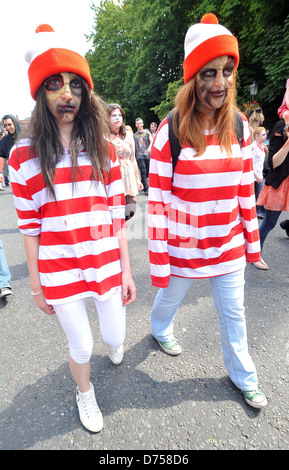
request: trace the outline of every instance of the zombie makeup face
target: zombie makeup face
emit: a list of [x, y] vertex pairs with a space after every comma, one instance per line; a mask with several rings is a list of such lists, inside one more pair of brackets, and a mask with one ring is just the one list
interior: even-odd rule
[[235, 62], [233, 58], [229, 56], [221, 56], [211, 61], [201, 68], [197, 75], [196, 87], [197, 107], [198, 110], [204, 113], [209, 117], [213, 117], [217, 109], [219, 109], [224, 103], [233, 84], [234, 76]]
[[72, 122], [76, 117], [79, 111], [82, 97], [82, 82], [81, 77], [73, 73], [66, 72], [48, 77], [45, 81], [44, 88], [45, 86], [47, 105], [50, 111], [59, 122]]
[[123, 117], [121, 111], [118, 109], [114, 109], [110, 115], [110, 122], [112, 130], [116, 131], [117, 130], [120, 128], [123, 122]]

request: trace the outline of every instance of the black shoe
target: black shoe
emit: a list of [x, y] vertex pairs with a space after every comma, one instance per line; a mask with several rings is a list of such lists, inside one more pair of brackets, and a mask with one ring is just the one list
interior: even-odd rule
[[289, 237], [289, 220], [286, 220], [280, 223], [281, 228], [285, 230], [288, 237]]
[[144, 194], [147, 195], [148, 195], [148, 189], [146, 190], [144, 190]]

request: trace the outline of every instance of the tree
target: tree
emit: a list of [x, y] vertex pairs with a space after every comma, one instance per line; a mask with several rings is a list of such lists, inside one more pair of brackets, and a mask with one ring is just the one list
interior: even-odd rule
[[93, 46], [87, 57], [90, 64], [96, 91], [110, 102], [119, 102], [125, 109], [128, 122], [134, 123], [135, 117], [141, 116], [148, 127], [149, 121], [162, 118], [166, 109], [173, 107], [174, 93], [179, 87], [183, 76], [182, 65], [184, 57], [184, 40], [187, 29], [191, 24], [199, 22], [204, 13], [212, 12], [216, 14], [220, 23], [227, 27], [238, 39], [240, 51], [240, 62], [238, 70], [238, 105], [250, 100], [249, 87], [253, 80], [258, 81], [259, 91], [257, 98], [264, 111], [267, 126], [271, 126], [277, 118], [277, 109], [283, 99], [285, 82], [289, 75], [288, 29], [289, 23], [289, 0], [252, 0], [245, 2], [241, 0], [168, 0], [124, 0], [116, 3], [111, 0], [102, 0], [100, 7], [94, 7], [95, 15], [95, 24], [92, 36]]
[[164, 97], [169, 83], [174, 80], [179, 78], [181, 74], [183, 51], [183, 39], [187, 26], [187, 12], [192, 9], [190, 0], [149, 0], [145, 2], [138, 0], [124, 0], [121, 6], [110, 0], [101, 1], [100, 7], [94, 7], [95, 15], [95, 24], [92, 36], [93, 42], [93, 50], [88, 53], [87, 58], [90, 64], [96, 91], [108, 101], [119, 102], [126, 110], [127, 120], [133, 121], [138, 115], [142, 116], [145, 122], [157, 119], [156, 114], [150, 109], [160, 103]]

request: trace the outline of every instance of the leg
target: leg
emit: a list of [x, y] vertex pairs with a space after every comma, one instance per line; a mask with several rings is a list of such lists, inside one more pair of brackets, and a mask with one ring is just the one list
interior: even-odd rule
[[[256, 202], [257, 202], [259, 195], [264, 185], [264, 182], [260, 183], [259, 184], [256, 180], [255, 182], [255, 194]], [[264, 206], [260, 206], [256, 205], [257, 216], [261, 218], [264, 218], [265, 214], [265, 208]]]
[[5, 297], [8, 295], [12, 294], [11, 285], [11, 276], [10, 272], [5, 255], [1, 239], [0, 240], [0, 298]]
[[289, 237], [289, 219], [288, 219], [284, 220], [284, 221], [280, 223], [281, 228], [284, 230], [285, 230], [287, 236]]
[[64, 305], [54, 305], [54, 308], [59, 321], [66, 335], [70, 350], [70, 360], [69, 362], [72, 375], [78, 387], [81, 392], [86, 392], [90, 390], [90, 359], [92, 351], [93, 341], [85, 306], [85, 300], [78, 300]]
[[9, 186], [9, 174], [8, 161], [6, 158], [4, 169], [4, 178], [6, 186]]
[[159, 341], [164, 342], [173, 341], [173, 322], [178, 308], [192, 282], [192, 279], [186, 278], [182, 278], [171, 276], [169, 286], [166, 288], [161, 288], [156, 295], [151, 314], [151, 319], [152, 335]]
[[215, 277], [210, 279], [216, 308], [219, 315], [224, 361], [230, 377], [234, 384], [241, 390], [256, 390], [258, 387], [258, 382], [256, 370], [248, 351], [246, 324], [244, 310], [244, 269], [225, 275]]
[[273, 211], [266, 209], [264, 219], [259, 229], [260, 235], [261, 250], [263, 249], [263, 245], [267, 236], [271, 230], [273, 230], [277, 223], [279, 217], [282, 211]]
[[146, 176], [148, 179], [149, 175], [150, 159], [150, 158], [148, 155], [146, 159], [145, 158], [146, 172]]
[[135, 196], [127, 195], [125, 197], [126, 201], [125, 216], [125, 220], [128, 220], [133, 217], [136, 211], [136, 200]]
[[143, 185], [144, 192], [146, 192], [148, 191], [148, 187], [146, 173], [146, 163], [144, 159], [139, 159], [137, 160], [138, 166], [140, 171], [141, 181]]
[[123, 306], [122, 293], [118, 292], [106, 300], [102, 301], [94, 300], [98, 314], [101, 334], [104, 343], [108, 345], [109, 351], [109, 356], [112, 362], [116, 365], [121, 364], [123, 357], [123, 344], [125, 339], [126, 327], [126, 307]]
[[72, 375], [77, 384], [76, 399], [80, 419], [84, 427], [93, 432], [99, 432], [103, 426], [103, 418], [96, 401], [93, 387], [90, 381], [90, 360], [93, 342], [89, 323], [86, 311], [84, 299], [61, 305], [54, 306], [55, 311], [67, 337], [70, 349], [70, 367]]

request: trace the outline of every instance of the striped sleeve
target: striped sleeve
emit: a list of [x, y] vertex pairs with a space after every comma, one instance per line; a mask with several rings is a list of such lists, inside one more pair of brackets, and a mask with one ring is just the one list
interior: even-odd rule
[[[29, 147], [20, 143], [18, 147], [14, 147], [11, 151], [9, 161], [9, 171], [15, 207], [18, 215], [18, 227], [22, 233], [33, 236], [38, 236], [41, 231], [41, 218], [40, 211], [30, 193], [28, 186], [28, 182], [23, 173], [22, 169], [22, 165], [27, 163], [30, 158], [29, 151]], [[36, 176], [35, 166], [31, 164], [32, 173], [31, 174], [31, 179]]]
[[161, 124], [153, 145], [150, 160], [149, 192], [148, 207], [148, 238], [149, 254], [152, 284], [157, 287], [168, 287], [170, 276], [170, 261], [167, 247], [168, 237], [168, 214], [170, 209], [171, 197], [172, 169], [170, 144], [168, 138], [168, 122], [166, 118]]
[[106, 178], [106, 190], [108, 202], [109, 209], [111, 217], [113, 223], [114, 233], [116, 233], [122, 228], [126, 228], [127, 226], [125, 219], [125, 197], [124, 192], [125, 192], [120, 169], [119, 162], [117, 156], [116, 151], [114, 146], [110, 144], [109, 151], [110, 149], [110, 159], [111, 165], [109, 173]]
[[241, 219], [243, 226], [243, 230], [245, 241], [245, 245], [246, 261], [250, 263], [259, 261], [261, 256], [258, 221], [256, 211], [256, 206], [254, 186], [254, 182], [253, 161], [249, 127], [246, 119], [244, 118], [243, 122], [244, 126], [244, 137], [241, 151], [243, 159], [243, 170], [238, 193], [238, 199], [240, 210]]

